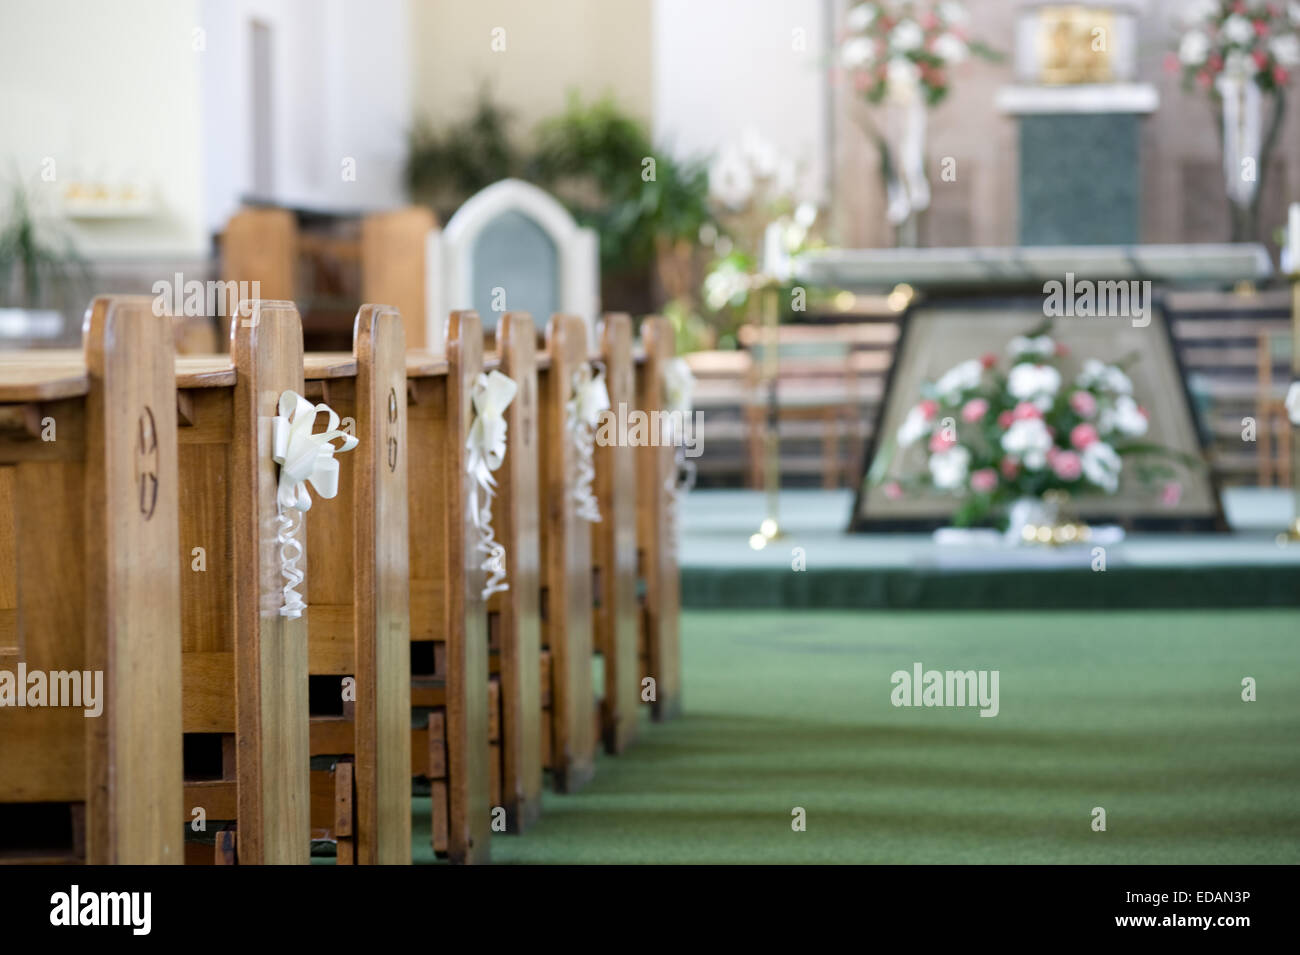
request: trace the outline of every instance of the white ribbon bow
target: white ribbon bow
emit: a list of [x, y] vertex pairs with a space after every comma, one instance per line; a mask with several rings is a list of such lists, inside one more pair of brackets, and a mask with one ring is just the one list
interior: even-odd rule
[[599, 507], [592, 489], [595, 477], [594, 464], [594, 433], [602, 413], [610, 409], [610, 401], [602, 366], [593, 374], [592, 366], [584, 362], [574, 371], [572, 384], [573, 392], [566, 406], [566, 429], [574, 445], [577, 471], [573, 492], [578, 516], [590, 522], [600, 522]]
[[[321, 497], [331, 499], [337, 496], [339, 465], [333, 454], [349, 451], [357, 446], [358, 438], [338, 428], [339, 416], [326, 404], [313, 405], [305, 398], [287, 389], [279, 398], [279, 415], [273, 419], [273, 458], [281, 467], [278, 495], [279, 506], [304, 512], [310, 509], [312, 501], [305, 484], [310, 483]], [[324, 432], [313, 433], [315, 418], [321, 412], [328, 414], [328, 424]], [[334, 439], [341, 439], [341, 444], [335, 447]]]
[[[293, 390], [285, 390], [278, 401], [279, 414], [272, 421], [272, 459], [281, 466], [277, 496], [277, 536], [282, 576], [286, 579], [280, 615], [290, 618], [299, 618], [307, 607], [297, 588], [305, 576], [297, 565], [303, 554], [303, 548], [297, 537], [303, 513], [310, 509], [312, 500], [306, 486], [309, 482], [322, 497], [329, 499], [337, 496], [339, 465], [333, 454], [352, 450], [358, 443], [358, 438], [338, 429], [339, 416], [325, 404], [314, 405]], [[321, 412], [328, 414], [329, 422], [324, 433], [313, 434], [314, 419]], [[341, 439], [341, 444], [335, 446], [334, 439]]]
[[507, 591], [505, 546], [495, 539], [492, 523], [491, 502], [494, 495], [495, 481], [491, 474], [503, 463], [506, 452], [507, 425], [503, 414], [517, 393], [517, 384], [509, 377], [497, 371], [487, 374], [480, 373], [474, 383], [471, 399], [476, 414], [470, 428], [466, 448], [468, 453], [467, 470], [475, 482], [469, 503], [471, 521], [479, 534], [478, 549], [486, 555], [480, 567], [488, 574], [481, 594], [484, 601], [494, 593]]

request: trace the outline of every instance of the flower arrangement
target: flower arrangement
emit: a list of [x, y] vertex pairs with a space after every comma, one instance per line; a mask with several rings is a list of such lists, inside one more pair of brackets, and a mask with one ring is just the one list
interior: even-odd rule
[[1177, 52], [1171, 52], [1167, 60], [1170, 70], [1181, 71], [1186, 88], [1212, 89], [1219, 74], [1237, 72], [1246, 74], [1265, 92], [1273, 92], [1287, 85], [1293, 72], [1300, 64], [1300, 2], [1272, 0], [1188, 0], [1182, 15], [1183, 31], [1179, 39]]
[[846, 15], [845, 30], [838, 48], [840, 67], [847, 72], [855, 89], [873, 103], [880, 103], [891, 93], [922, 89], [926, 104], [934, 106], [950, 92], [950, 68], [965, 61], [973, 54], [991, 59], [998, 58], [989, 48], [970, 39], [968, 34], [969, 14], [964, 5], [956, 0], [925, 4], [907, 1], [893, 4], [870, 0], [853, 6]]
[[[905, 457], [918, 449], [925, 463], [914, 475], [883, 484], [886, 495], [897, 499], [912, 490], [933, 489], [964, 498], [953, 520], [959, 527], [977, 523], [1018, 500], [1058, 492], [1074, 495], [1117, 493], [1126, 458], [1142, 459], [1138, 477], [1147, 482], [1164, 477], [1161, 498], [1168, 507], [1177, 504], [1182, 491], [1169, 464], [1151, 459], [1177, 456], [1158, 445], [1140, 442], [1149, 430], [1148, 414], [1134, 396], [1132, 382], [1121, 363], [1107, 363], [1094, 358], [1085, 359], [1072, 375], [1066, 370], [1070, 352], [1042, 330], [1012, 339], [1005, 372], [994, 354], [962, 362], [922, 389], [922, 399], [910, 409], [896, 434], [897, 450]], [[887, 469], [892, 452], [881, 459]]]
[[[917, 239], [917, 217], [929, 207], [930, 192], [925, 169], [926, 108], [939, 104], [950, 92], [952, 68], [975, 55], [998, 60], [1000, 55], [968, 37], [969, 13], [958, 0], [932, 2], [867, 0], [849, 8], [837, 51], [838, 69], [869, 104], [887, 106], [902, 113], [901, 122], [879, 126], [869, 116], [859, 116], [878, 151], [887, 200], [886, 218], [896, 229], [896, 243], [913, 246]], [[902, 127], [890, 140], [889, 125]]]
[[[1223, 146], [1226, 189], [1231, 205], [1233, 242], [1259, 240], [1259, 206], [1271, 155], [1281, 131], [1285, 115], [1285, 89], [1300, 64], [1300, 0], [1188, 0], [1181, 8], [1182, 31], [1175, 50], [1167, 54], [1166, 69], [1182, 73], [1185, 90], [1202, 89], [1219, 113], [1218, 122]], [[1272, 95], [1272, 110], [1266, 131], [1262, 118], [1262, 97]]]
[[702, 285], [702, 301], [718, 334], [715, 347], [735, 347], [738, 327], [746, 321], [756, 321], [757, 293], [775, 289], [782, 304], [789, 301], [793, 283], [789, 275], [768, 272], [770, 250], [764, 244], [779, 236], [781, 257], [791, 257], [825, 244], [816, 231], [819, 209], [811, 197], [816, 193], [799, 164], [781, 152], [756, 130], [748, 129], [739, 140], [721, 149], [709, 168], [709, 200], [717, 222], [700, 231], [700, 244], [712, 257]]

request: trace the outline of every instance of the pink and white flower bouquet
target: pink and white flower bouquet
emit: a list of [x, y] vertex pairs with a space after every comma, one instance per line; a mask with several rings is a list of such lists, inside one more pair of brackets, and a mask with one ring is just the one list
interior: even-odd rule
[[[872, 478], [891, 498], [928, 490], [950, 494], [962, 499], [953, 519], [959, 527], [980, 523], [1007, 511], [1013, 502], [1057, 491], [1073, 496], [1117, 493], [1126, 461], [1134, 460], [1137, 479], [1145, 483], [1163, 482], [1159, 495], [1166, 505], [1176, 504], [1181, 490], [1169, 458], [1188, 466], [1195, 461], [1144, 440], [1149, 430], [1149, 412], [1139, 403], [1123, 363], [1107, 363], [1091, 357], [1074, 363], [1067, 349], [1043, 331], [1011, 340], [1005, 363], [992, 354], [960, 363], [922, 388], [921, 400], [912, 407], [872, 468]], [[898, 477], [887, 476], [897, 462]]]

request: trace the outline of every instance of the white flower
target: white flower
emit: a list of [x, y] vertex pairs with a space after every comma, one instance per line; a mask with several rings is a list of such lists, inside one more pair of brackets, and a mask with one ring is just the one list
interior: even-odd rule
[[969, 469], [970, 453], [968, 449], [959, 445], [955, 445], [947, 450], [931, 455], [929, 465], [932, 479], [936, 488], [947, 490], [959, 488], [965, 485]]
[[1116, 366], [1108, 365], [1096, 359], [1086, 359], [1075, 383], [1081, 388], [1098, 387], [1102, 390], [1118, 394], [1132, 394], [1132, 383], [1126, 374]]
[[1097, 441], [1088, 445], [1081, 454], [1081, 462], [1084, 475], [1088, 481], [1102, 488], [1108, 493], [1113, 493], [1118, 489], [1119, 475], [1122, 468], [1122, 462], [1119, 456], [1111, 446], [1101, 441]]
[[849, 30], [860, 33], [868, 29], [877, 17], [878, 11], [874, 3], [861, 3], [849, 10], [846, 19], [846, 24]]
[[1179, 49], [1179, 59], [1185, 66], [1198, 66], [1204, 63], [1208, 56], [1210, 48], [1210, 41], [1207, 35], [1199, 30], [1193, 30], [1186, 33], [1182, 38]]
[[740, 305], [744, 300], [749, 288], [749, 276], [733, 264], [728, 264], [719, 267], [706, 277], [704, 283], [704, 293], [706, 302], [710, 308], [716, 311], [729, 305]]
[[1293, 425], [1300, 426], [1300, 381], [1295, 381], [1290, 386], [1285, 401], [1285, 405], [1290, 420]]
[[1047, 453], [1053, 445], [1053, 439], [1043, 420], [1039, 418], [1025, 418], [1014, 421], [1002, 437], [1001, 444], [1004, 451], [1019, 458], [1026, 469], [1033, 471], [1041, 470], [1047, 465]]
[[1055, 351], [1055, 342], [1049, 337], [1044, 335], [1031, 338], [1024, 336], [1018, 336], [1012, 339], [1008, 347], [1013, 356], [1017, 357], [1027, 354], [1047, 357], [1052, 355]]
[[797, 224], [805, 229], [809, 229], [815, 223], [818, 213], [818, 209], [815, 203], [808, 201], [803, 201], [797, 206], [794, 213], [794, 219]]
[[1300, 65], [1300, 38], [1295, 34], [1281, 34], [1273, 38], [1270, 42], [1270, 48], [1274, 56], [1281, 65], [1289, 68]]
[[750, 128], [744, 131], [741, 142], [741, 151], [744, 158], [750, 165], [755, 175], [761, 178], [770, 178], [776, 174], [782, 158], [775, 146], [754, 129]]
[[1187, 25], [1200, 24], [1216, 16], [1220, 8], [1219, 0], [1185, 0], [1181, 18], [1183, 23]]
[[851, 69], [870, 65], [875, 60], [875, 45], [871, 40], [864, 37], [856, 37], [849, 40], [841, 47], [840, 56], [841, 64], [845, 67]]
[[902, 53], [912, 52], [920, 48], [924, 41], [924, 32], [914, 20], [904, 19], [896, 24], [889, 37], [889, 46], [892, 51]]
[[1012, 368], [1008, 376], [1007, 389], [1012, 396], [1022, 401], [1032, 401], [1037, 404], [1039, 399], [1047, 399], [1050, 408], [1050, 399], [1056, 395], [1060, 388], [1061, 378], [1059, 371], [1052, 366], [1021, 363]]
[[685, 358], [675, 358], [667, 362], [664, 372], [664, 384], [666, 395], [666, 402], [669, 410], [689, 413], [692, 409], [696, 380]]
[[944, 33], [934, 41], [933, 52], [947, 63], [960, 63], [966, 60], [968, 56], [968, 45], [958, 37], [950, 33]]
[[969, 15], [963, 4], [955, 0], [945, 0], [938, 5], [938, 16], [948, 25], [961, 25], [969, 22]]
[[1250, 20], [1243, 16], [1235, 14], [1225, 20], [1222, 28], [1223, 34], [1230, 42], [1243, 46], [1251, 45], [1255, 37], [1255, 32]]
[[919, 405], [913, 407], [896, 433], [896, 438], [900, 448], [908, 448], [929, 433], [932, 424]]
[[1136, 437], [1144, 435], [1148, 429], [1148, 422], [1146, 416], [1142, 414], [1135, 400], [1126, 393], [1118, 397], [1113, 407], [1103, 408], [1098, 420], [1098, 428], [1104, 435], [1115, 431], [1126, 437]]
[[948, 371], [936, 381], [935, 388], [939, 395], [951, 404], [955, 404], [961, 396], [961, 392], [977, 387], [982, 376], [983, 366], [979, 360], [972, 359], [961, 363]]
[[915, 63], [904, 57], [895, 57], [890, 59], [887, 69], [887, 83], [893, 93], [900, 94], [905, 94], [913, 89], [919, 81], [919, 70]]
[[709, 194], [733, 210], [743, 208], [753, 196], [755, 185], [754, 177], [747, 162], [739, 150], [734, 147], [729, 147], [721, 152], [709, 168]]

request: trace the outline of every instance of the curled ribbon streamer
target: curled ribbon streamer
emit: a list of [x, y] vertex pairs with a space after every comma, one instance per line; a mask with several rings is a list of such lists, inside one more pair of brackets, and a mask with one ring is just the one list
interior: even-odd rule
[[505, 546], [495, 539], [492, 523], [491, 503], [494, 496], [495, 481], [492, 474], [503, 463], [506, 452], [507, 425], [503, 414], [517, 393], [517, 383], [497, 370], [487, 374], [480, 373], [474, 383], [471, 398], [475, 413], [466, 446], [468, 454], [467, 470], [474, 482], [469, 501], [470, 518], [479, 535], [476, 547], [486, 555], [479, 567], [488, 574], [481, 596], [485, 601], [491, 594], [508, 590]]
[[282, 509], [277, 515], [278, 532], [277, 539], [282, 575], [286, 581], [283, 587], [283, 603], [280, 611], [281, 615], [290, 618], [298, 618], [307, 607], [296, 588], [304, 578], [303, 571], [298, 568], [298, 562], [303, 555], [303, 547], [296, 537], [302, 521], [301, 512], [292, 509], [286, 514]]
[[[272, 459], [281, 466], [277, 495], [277, 537], [282, 575], [286, 581], [283, 590], [284, 601], [279, 614], [289, 618], [299, 618], [307, 606], [297, 590], [305, 575], [297, 565], [303, 554], [303, 548], [296, 536], [302, 522], [301, 513], [308, 511], [312, 505], [308, 482], [322, 498], [333, 499], [338, 493], [339, 466], [333, 455], [351, 450], [357, 446], [358, 438], [339, 429], [339, 416], [325, 403], [315, 405], [292, 390], [285, 390], [278, 400], [278, 414], [272, 421]], [[328, 415], [328, 425], [322, 433], [312, 433], [316, 416], [322, 412]]]
[[566, 404], [566, 429], [574, 445], [577, 471], [573, 493], [578, 516], [590, 522], [601, 521], [598, 503], [593, 492], [595, 431], [602, 413], [611, 407], [603, 366], [593, 374], [592, 365], [584, 363], [574, 371], [572, 396]]

